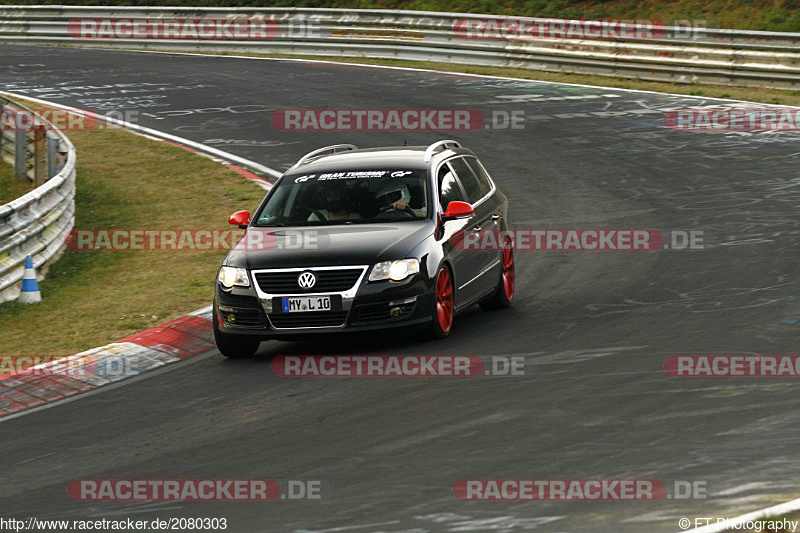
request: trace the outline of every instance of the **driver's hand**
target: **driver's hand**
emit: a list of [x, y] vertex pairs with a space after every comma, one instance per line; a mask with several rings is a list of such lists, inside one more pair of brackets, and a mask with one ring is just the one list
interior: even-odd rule
[[408, 207], [408, 203], [402, 200], [395, 201], [392, 205], [395, 210], [400, 210], [400, 211], [404, 210]]

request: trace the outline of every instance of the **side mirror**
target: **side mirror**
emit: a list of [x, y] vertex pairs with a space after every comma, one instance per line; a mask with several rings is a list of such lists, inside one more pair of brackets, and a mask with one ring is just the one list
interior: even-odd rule
[[246, 229], [250, 222], [250, 212], [245, 210], [246, 211], [239, 211], [232, 214], [229, 218], [228, 223], [237, 226], [241, 229]]
[[462, 219], [472, 216], [474, 213], [473, 207], [469, 203], [460, 201], [450, 201], [448, 207], [442, 218], [443, 222], [451, 220]]

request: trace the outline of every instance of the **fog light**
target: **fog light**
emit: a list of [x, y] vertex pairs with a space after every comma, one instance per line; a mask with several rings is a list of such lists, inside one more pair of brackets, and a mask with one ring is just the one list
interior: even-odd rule
[[236, 322], [236, 318], [234, 314], [230, 313], [232, 314], [228, 314], [226, 320], [230, 323], [234, 323]]
[[390, 315], [392, 318], [396, 318], [402, 316], [403, 312], [403, 310], [399, 307], [395, 307], [390, 310]]

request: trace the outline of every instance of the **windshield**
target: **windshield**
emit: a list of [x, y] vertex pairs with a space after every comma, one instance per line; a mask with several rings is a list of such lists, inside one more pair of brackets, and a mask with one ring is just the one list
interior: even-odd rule
[[398, 222], [423, 219], [428, 216], [428, 198], [426, 171], [419, 169], [376, 169], [313, 174], [285, 176], [272, 193], [254, 225], [261, 227]]

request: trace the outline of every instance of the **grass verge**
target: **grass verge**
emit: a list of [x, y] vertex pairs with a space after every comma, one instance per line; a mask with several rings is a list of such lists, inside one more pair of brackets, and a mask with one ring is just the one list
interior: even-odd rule
[[473, 74], [497, 76], [560, 83], [566, 83], [679, 94], [697, 97], [722, 98], [766, 103], [776, 105], [800, 106], [800, 91], [787, 91], [775, 89], [744, 87], [733, 87], [716, 85], [684, 84], [658, 82], [591, 75], [556, 73], [517, 68], [475, 66], [447, 63], [370, 58], [349, 58], [302, 55], [210, 52], [192, 52], [197, 54], [216, 55], [231, 55], [251, 57], [266, 57], [338, 62], [414, 68]]
[[0, 160], [0, 205], [10, 202], [32, 190], [32, 183], [26, 179], [20, 180], [15, 177], [13, 167]]
[[[53, 267], [41, 285], [43, 303], [27, 306], [13, 302], [0, 304], [0, 344], [4, 355], [68, 355], [116, 340], [151, 326], [164, 322], [211, 303], [214, 275], [226, 251], [68, 251]], [[228, 229], [227, 218], [232, 211], [255, 208], [265, 192], [241, 176], [211, 160], [170, 145], [141, 137], [117, 128], [97, 128], [89, 131], [70, 131], [69, 136], [78, 150], [76, 209], [76, 229]]]

